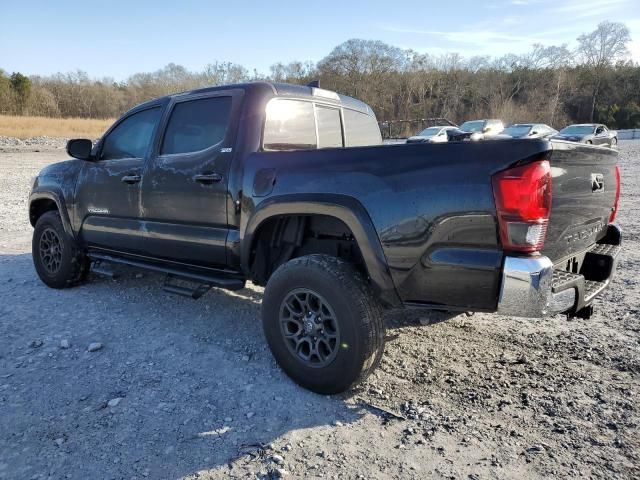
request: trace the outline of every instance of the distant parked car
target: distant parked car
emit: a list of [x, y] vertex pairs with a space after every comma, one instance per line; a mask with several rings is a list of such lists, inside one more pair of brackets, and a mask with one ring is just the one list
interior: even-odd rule
[[470, 140], [473, 134], [469, 132], [464, 131], [459, 128], [454, 127], [447, 130], [446, 133], [449, 142]]
[[448, 141], [447, 130], [457, 130], [457, 127], [449, 126], [433, 126], [423, 130], [416, 135], [408, 138], [406, 143], [443, 143]]
[[513, 124], [503, 130], [497, 137], [504, 138], [548, 138], [558, 134], [558, 131], [545, 124]]
[[460, 130], [472, 133], [471, 140], [477, 140], [487, 137], [494, 136], [500, 134], [504, 129], [504, 125], [502, 121], [497, 119], [484, 119], [480, 120], [465, 121], [460, 127]]
[[613, 148], [617, 146], [617, 131], [609, 130], [604, 124], [576, 124], [565, 127], [556, 135], [551, 138], [562, 140], [610, 147]]

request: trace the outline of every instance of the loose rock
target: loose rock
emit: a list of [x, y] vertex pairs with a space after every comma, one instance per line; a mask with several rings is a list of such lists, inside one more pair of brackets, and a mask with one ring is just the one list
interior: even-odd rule
[[110, 407], [115, 407], [119, 405], [119, 403], [124, 399], [121, 397], [117, 397], [108, 401], [107, 404]]
[[276, 468], [274, 471], [275, 474], [277, 478], [283, 478], [289, 475], [289, 472], [286, 470], [282, 468]]

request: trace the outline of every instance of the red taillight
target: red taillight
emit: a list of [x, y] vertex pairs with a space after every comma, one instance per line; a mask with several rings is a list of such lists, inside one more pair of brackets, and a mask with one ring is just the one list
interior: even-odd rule
[[621, 191], [621, 181], [620, 172], [617, 164], [615, 168], [616, 186], [616, 191], [614, 205], [611, 213], [609, 217], [609, 223], [613, 223], [615, 220], [617, 214], [619, 199]]
[[503, 248], [507, 250], [522, 252], [533, 252], [540, 251], [544, 245], [551, 206], [552, 196], [552, 180], [549, 162], [545, 160], [541, 160], [522, 166], [509, 169], [499, 172], [493, 176], [492, 181], [501, 241]]

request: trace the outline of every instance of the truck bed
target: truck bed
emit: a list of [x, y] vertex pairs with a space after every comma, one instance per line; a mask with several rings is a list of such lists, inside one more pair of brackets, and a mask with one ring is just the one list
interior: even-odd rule
[[[252, 192], [250, 209], [257, 209], [266, 198], [294, 194], [337, 194], [351, 197], [361, 204], [368, 213], [379, 237], [396, 289], [404, 303], [463, 310], [495, 311], [500, 291], [501, 272], [505, 252], [499, 241], [496, 211], [491, 179], [495, 173], [510, 167], [542, 159], [550, 160], [553, 179], [553, 200], [544, 252], [554, 263], [564, 262], [584, 252], [606, 233], [607, 220], [614, 202], [615, 169], [616, 153], [603, 148], [541, 140], [508, 140], [477, 142], [453, 142], [441, 144], [410, 144], [284, 152], [257, 152], [246, 159], [243, 189], [245, 196]], [[599, 174], [605, 181], [604, 192], [592, 193], [592, 174]], [[272, 190], [266, 195], [255, 190], [265, 176], [272, 178]]]

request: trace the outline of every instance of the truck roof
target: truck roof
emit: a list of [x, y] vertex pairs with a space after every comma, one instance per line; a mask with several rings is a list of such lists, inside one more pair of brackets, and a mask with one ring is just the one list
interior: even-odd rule
[[354, 98], [321, 88], [285, 83], [259, 82], [250, 82], [246, 83], [233, 84], [202, 88], [188, 91], [180, 92], [154, 99], [136, 106], [135, 108], [158, 102], [160, 100], [203, 93], [235, 89], [242, 89], [255, 94], [271, 97], [301, 98], [321, 100], [328, 103], [333, 103], [370, 115], [374, 114], [371, 108], [365, 103]]

